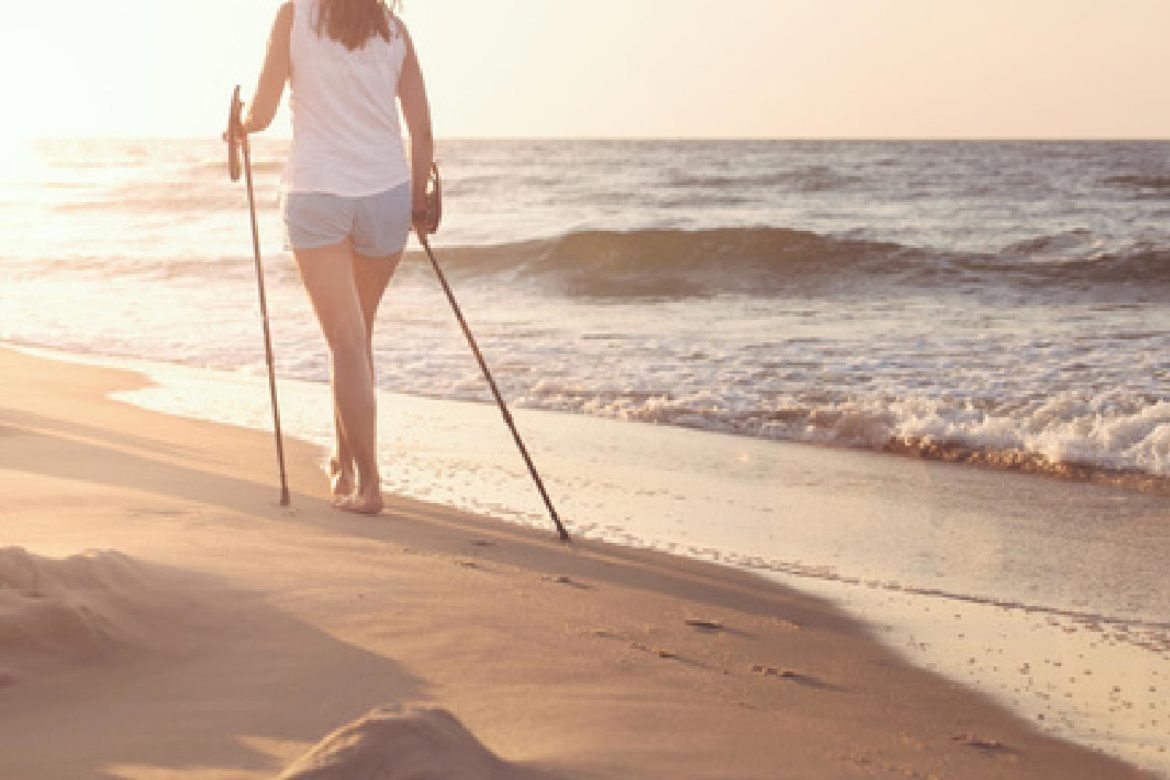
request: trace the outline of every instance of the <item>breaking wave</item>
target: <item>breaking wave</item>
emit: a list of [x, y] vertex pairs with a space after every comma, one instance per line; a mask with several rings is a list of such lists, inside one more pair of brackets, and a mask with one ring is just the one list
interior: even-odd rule
[[998, 253], [958, 253], [782, 228], [727, 228], [706, 230], [581, 231], [550, 239], [485, 247], [467, 247], [443, 250], [441, 255], [462, 273], [477, 275], [508, 273], [516, 280], [542, 282], [565, 294], [592, 297], [655, 297], [668, 298], [730, 294], [782, 295], [786, 292], [805, 293], [890, 283], [922, 287], [939, 287], [982, 280], [992, 285], [1011, 284], [1053, 287], [1138, 282], [1147, 287], [1170, 287], [1170, 246], [1140, 243], [1108, 252], [1094, 239], [1077, 231], [1014, 244]]
[[[625, 232], [584, 230], [553, 238], [487, 246], [438, 247], [438, 257], [453, 274], [483, 282], [528, 284], [572, 297], [608, 299], [675, 299], [733, 295], [770, 296], [835, 294], [870, 290], [882, 286], [934, 290], [1015, 287], [1028, 290], [1061, 289], [1109, 295], [1117, 284], [1150, 295], [1170, 297], [1170, 247], [1142, 241], [1118, 250], [1107, 250], [1085, 230], [1021, 241], [993, 254], [947, 252], [876, 241], [781, 228], [726, 228], [706, 230], [649, 229]], [[43, 266], [44, 270], [75, 270], [114, 276], [142, 276], [173, 279], [250, 272], [250, 257], [244, 254], [186, 258], [145, 256], [60, 258]], [[420, 252], [411, 249], [400, 274], [408, 276], [426, 269]], [[96, 204], [72, 204], [63, 208], [102, 208]], [[167, 203], [168, 210], [182, 210], [175, 202]], [[274, 266], [269, 272], [291, 277]]]
[[681, 397], [668, 392], [612, 392], [580, 391], [543, 382], [524, 401], [527, 405], [625, 420], [661, 424], [773, 439], [861, 449], [1121, 486], [1170, 495], [1170, 400], [1117, 395], [1088, 396], [1069, 392], [1031, 401], [986, 403], [934, 397], [828, 399], [804, 397], [776, 398], [764, 407], [740, 411], [727, 410], [713, 397]]

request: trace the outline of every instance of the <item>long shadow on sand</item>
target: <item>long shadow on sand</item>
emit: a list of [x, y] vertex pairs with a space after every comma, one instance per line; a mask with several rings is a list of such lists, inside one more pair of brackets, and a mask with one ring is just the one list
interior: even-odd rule
[[[374, 541], [454, 555], [466, 554], [472, 538], [492, 538], [501, 543], [477, 550], [479, 556], [504, 563], [513, 563], [550, 576], [570, 575], [573, 581], [584, 582], [601, 574], [606, 581], [641, 590], [674, 595], [715, 609], [728, 608], [800, 622], [806, 617], [852, 626], [850, 618], [806, 595], [795, 597], [748, 574], [649, 552], [586, 541], [567, 546], [557, 543], [552, 536], [416, 501], [395, 501], [381, 518], [356, 517], [331, 511], [322, 499], [294, 493], [297, 523]], [[5, 437], [6, 445], [0, 449], [0, 468], [126, 488], [277, 519], [281, 514], [273, 502], [275, 488], [57, 435], [48, 430], [68, 430], [68, 423], [26, 415], [39, 429], [23, 428]], [[37, 451], [71, 453], [69, 458], [35, 457]], [[92, 428], [95, 437], [119, 435]]]
[[[274, 772], [280, 768], [262, 748], [266, 740], [313, 743], [337, 726], [377, 704], [414, 699], [426, 695], [426, 685], [391, 660], [345, 644], [266, 604], [258, 595], [234, 589], [209, 577], [132, 561], [133, 571], [105, 604], [90, 609], [113, 639], [100, 654], [20, 679], [0, 693], [0, 776], [32, 779], [44, 777], [124, 778], [118, 767], [167, 767], [179, 778], [225, 770]], [[145, 612], [122, 606], [138, 598], [130, 588], [154, 589]], [[61, 609], [68, 609], [72, 594], [58, 594]], [[157, 647], [151, 628], [167, 639]], [[5, 659], [5, 644], [0, 641], [0, 663]], [[79, 592], [80, 600], [93, 599], [92, 593]]]
[[[113, 595], [87, 614], [101, 621], [111, 639], [106, 648], [83, 659], [72, 658], [17, 677], [0, 692], [0, 776], [28, 780], [69, 777], [117, 780], [165, 771], [168, 778], [274, 776], [294, 757], [335, 729], [377, 707], [425, 699], [429, 686], [391, 659], [351, 646], [267, 604], [262, 597], [208, 576], [135, 561], [119, 556], [119, 573], [102, 577]], [[513, 767], [503, 776], [517, 780], [552, 780], [552, 776], [534, 768]], [[70, 608], [70, 594], [58, 590], [51, 594], [27, 593], [30, 598], [57, 600], [59, 609]], [[343, 780], [354, 776], [344, 770], [319, 776]], [[6, 663], [5, 642], [0, 640], [0, 667]], [[92, 591], [77, 595], [93, 603]], [[152, 591], [145, 600], [135, 588]], [[152, 627], [165, 639], [155, 643]], [[416, 754], [428, 745], [413, 745]]]
[[[393, 502], [381, 518], [357, 517], [329, 510], [325, 500], [294, 493], [295, 522], [372, 541], [454, 555], [466, 554], [472, 538], [495, 538], [500, 544], [476, 550], [477, 557], [521, 566], [548, 576], [566, 576], [586, 584], [600, 575], [605, 582], [666, 595], [673, 594], [713, 609], [732, 609], [792, 621], [817, 620], [822, 626], [850, 630], [856, 622], [817, 598], [769, 586], [751, 574], [649, 552], [591, 541], [577, 541], [568, 547], [557, 542], [553, 536], [432, 505], [406, 499]], [[277, 519], [281, 516], [273, 501], [275, 488], [55, 435], [48, 430], [68, 430], [68, 424], [42, 418], [26, 418], [49, 424], [6, 437], [9, 444], [19, 439], [19, 446], [0, 447], [0, 468], [139, 490]], [[68, 459], [24, 458], [20, 451], [39, 448], [56, 451], [64, 447], [74, 455]], [[94, 436], [120, 436], [94, 429]], [[253, 434], [254, 441], [263, 442], [262, 434]], [[262, 457], [272, 457], [266, 448]]]
[[[240, 512], [276, 516], [273, 505], [276, 487], [189, 467], [119, 449], [48, 432], [57, 427], [66, 431], [72, 424], [33, 415], [21, 415], [38, 427], [8, 427], [0, 453], [0, 469], [153, 493], [167, 498], [185, 500]], [[130, 437], [129, 441], [144, 449], [162, 452], [174, 451], [189, 459], [198, 455], [149, 438]], [[92, 427], [90, 435], [118, 442], [127, 441], [126, 437]], [[296, 496], [298, 503], [322, 503], [308, 496]]]
[[[0, 777], [28, 779], [73, 777], [118, 780], [164, 769], [169, 778], [276, 776], [288, 758], [375, 707], [427, 700], [430, 686], [393, 660], [345, 643], [265, 602], [263, 597], [208, 576], [137, 563], [168, 581], [183, 580], [185, 595], [209, 606], [206, 614], [193, 614], [189, 598], [176, 608], [175, 621], [197, 625], [182, 648], [171, 642], [165, 650], [127, 645], [107, 655], [35, 675], [19, 675], [0, 688]], [[68, 424], [23, 414], [19, 424], [5, 428], [0, 450], [0, 469], [98, 485], [119, 487], [280, 520], [273, 488], [50, 432], [72, 430]], [[297, 495], [294, 500], [303, 513], [325, 518], [330, 514], [323, 500]], [[552, 780], [553, 776], [536, 768], [514, 766], [506, 776], [526, 780]], [[0, 631], [0, 668], [5, 665], [5, 639]], [[136, 445], [151, 446], [150, 438], [134, 437]], [[94, 440], [109, 433], [91, 427]]]

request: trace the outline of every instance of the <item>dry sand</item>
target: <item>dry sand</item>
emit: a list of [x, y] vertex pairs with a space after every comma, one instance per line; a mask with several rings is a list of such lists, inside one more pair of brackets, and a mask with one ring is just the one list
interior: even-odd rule
[[551, 535], [394, 497], [381, 518], [352, 517], [328, 509], [319, 452], [298, 442], [287, 442], [294, 508], [276, 507], [272, 438], [255, 432], [154, 414], [104, 399], [105, 392], [142, 384], [135, 374], [58, 363], [0, 349], [0, 780], [115, 778], [526, 778], [1124, 778], [1142, 775], [1093, 751], [1051, 739], [979, 695], [903, 663], [832, 606], [738, 572], [656, 554], [585, 542], [563, 547]]

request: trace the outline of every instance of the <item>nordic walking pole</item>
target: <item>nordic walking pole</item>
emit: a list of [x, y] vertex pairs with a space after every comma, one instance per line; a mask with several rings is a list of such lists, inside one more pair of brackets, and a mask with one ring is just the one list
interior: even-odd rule
[[[416, 235], [427, 255], [466, 338], [491, 389], [502, 416], [510, 431], [556, 528], [561, 541], [570, 542], [571, 538], [560, 520], [535, 466], [522, 440], [504, 400], [457, 302], [450, 286], [435, 257], [424, 229], [420, 229], [416, 227]], [[432, 183], [437, 182], [437, 167], [432, 172]], [[437, 221], [433, 225], [437, 229]]]
[[236, 85], [232, 98], [226, 135], [229, 149], [229, 174], [233, 182], [240, 180], [240, 166], [237, 151], [242, 148], [246, 187], [249, 206], [254, 256], [269, 382], [281, 492], [280, 506], [289, 506], [291, 502], [287, 479], [282, 439], [273, 353], [267, 307], [255, 204], [249, 142], [242, 123], [242, 104], [239, 97], [240, 87]]

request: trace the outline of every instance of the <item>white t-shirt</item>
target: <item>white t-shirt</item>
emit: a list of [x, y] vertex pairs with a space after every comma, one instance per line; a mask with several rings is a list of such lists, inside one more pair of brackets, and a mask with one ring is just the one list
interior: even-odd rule
[[294, 16], [291, 33], [291, 108], [294, 139], [282, 181], [283, 192], [314, 192], [356, 197], [380, 193], [410, 180], [410, 171], [405, 158], [397, 101], [397, 88], [406, 55], [406, 40], [398, 19], [390, 18], [391, 41], [374, 34], [363, 47], [351, 51], [330, 37], [324, 26], [319, 36], [316, 29], [320, 0], [294, 0]]

